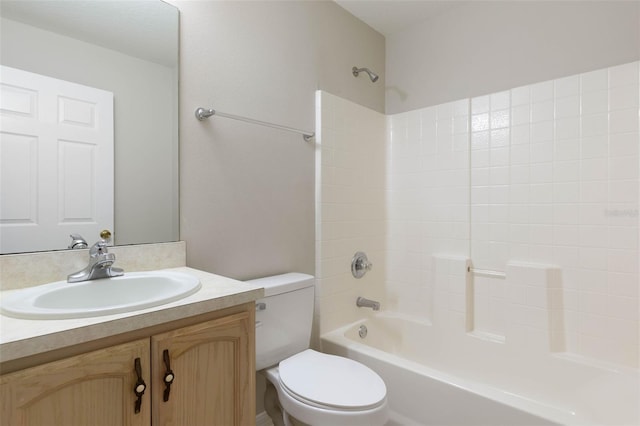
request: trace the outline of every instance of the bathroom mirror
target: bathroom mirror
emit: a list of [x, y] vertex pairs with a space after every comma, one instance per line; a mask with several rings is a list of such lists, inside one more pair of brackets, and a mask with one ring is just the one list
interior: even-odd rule
[[[179, 240], [178, 195], [178, 57], [179, 13], [176, 7], [158, 0], [97, 1], [93, 0], [63, 0], [59, 1], [3, 0], [0, 4], [0, 65], [113, 93], [113, 229], [114, 245], [121, 245], [175, 241]], [[27, 247], [16, 252], [66, 249], [72, 240], [56, 238], [56, 246], [49, 248]], [[96, 235], [82, 235], [90, 245], [100, 237]], [[93, 156], [90, 161], [99, 162], [106, 157]], [[82, 174], [76, 173], [76, 180], [82, 183]], [[102, 176], [93, 176], [98, 182]]]

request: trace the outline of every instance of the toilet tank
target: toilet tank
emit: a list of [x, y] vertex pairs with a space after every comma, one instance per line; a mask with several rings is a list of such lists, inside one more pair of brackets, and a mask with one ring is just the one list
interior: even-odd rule
[[277, 364], [281, 361], [297, 353], [309, 348], [314, 306], [314, 276], [300, 273], [287, 273], [280, 275], [273, 276], [247, 281], [250, 283], [264, 288], [265, 297], [256, 301], [256, 370], [260, 370]]

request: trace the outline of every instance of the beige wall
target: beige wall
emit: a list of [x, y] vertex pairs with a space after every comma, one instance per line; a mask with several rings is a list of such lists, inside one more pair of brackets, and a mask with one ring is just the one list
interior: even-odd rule
[[[239, 279], [247, 279], [290, 271], [314, 273], [314, 144], [304, 142], [302, 136], [217, 117], [199, 123], [193, 116], [194, 109], [200, 106], [302, 129], [315, 130], [314, 91], [320, 88], [382, 112], [384, 106], [384, 38], [332, 2], [224, 2], [171, 1], [181, 11], [180, 130], [180, 178], [181, 238], [187, 242], [187, 262], [189, 266]], [[350, 68], [355, 65], [371, 67], [382, 75], [376, 85], [364, 78], [354, 79]]]
[[478, 1], [452, 8], [443, 14], [386, 38], [386, 113], [397, 113], [459, 99], [482, 95], [524, 85], [634, 61], [640, 58], [640, 1], [552, 1], [496, 2]]

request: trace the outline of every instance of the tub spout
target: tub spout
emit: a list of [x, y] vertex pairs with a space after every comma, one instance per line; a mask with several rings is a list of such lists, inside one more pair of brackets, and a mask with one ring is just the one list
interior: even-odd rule
[[359, 307], [366, 307], [371, 308], [375, 311], [378, 311], [380, 308], [380, 303], [376, 301], [370, 300], [363, 297], [358, 297], [356, 301], [356, 306]]

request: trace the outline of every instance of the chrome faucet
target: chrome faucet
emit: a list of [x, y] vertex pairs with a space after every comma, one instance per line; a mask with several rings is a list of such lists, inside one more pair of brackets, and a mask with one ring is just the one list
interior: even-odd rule
[[108, 252], [107, 245], [112, 234], [108, 231], [102, 231], [100, 235], [101, 239], [92, 246], [89, 251], [89, 264], [83, 269], [77, 272], [68, 275], [67, 281], [71, 283], [120, 276], [124, 274], [124, 270], [112, 266], [116, 259], [114, 254]]
[[376, 301], [370, 300], [363, 297], [358, 297], [356, 301], [356, 306], [359, 307], [366, 307], [371, 308], [375, 311], [378, 311], [380, 308], [380, 303]]
[[79, 234], [70, 234], [71, 242], [68, 247], [70, 249], [84, 249], [88, 248], [88, 245], [85, 239]]

